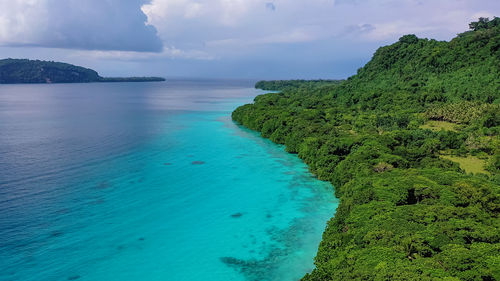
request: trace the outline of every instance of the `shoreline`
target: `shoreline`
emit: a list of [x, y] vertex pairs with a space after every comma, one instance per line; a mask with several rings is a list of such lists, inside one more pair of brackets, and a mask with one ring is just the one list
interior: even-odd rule
[[0, 83], [0, 85], [27, 85], [60, 84], [78, 84], [101, 83], [132, 83], [155, 82], [164, 82], [168, 81], [164, 78], [158, 77], [146, 77], [144, 78], [140, 78], [136, 79], [132, 78], [106, 78], [106, 80], [94, 81], [90, 81], [68, 82], [32, 82], [10, 83]]
[[[466, 276], [470, 274], [494, 276], [493, 268], [483, 264], [484, 259], [494, 259], [498, 234], [494, 234], [498, 225], [495, 214], [498, 191], [492, 178], [485, 174], [467, 174], [455, 163], [437, 156], [439, 150], [426, 148], [422, 143], [435, 143], [438, 148], [448, 144], [440, 144], [439, 139], [454, 137], [461, 133], [450, 131], [434, 132], [416, 125], [408, 126], [419, 116], [418, 112], [408, 117], [407, 123], [393, 125], [383, 134], [351, 124], [349, 112], [335, 107], [343, 102], [332, 98], [323, 87], [312, 88], [288, 88], [279, 93], [269, 93], [255, 97], [254, 102], [236, 108], [231, 115], [235, 123], [258, 133], [263, 138], [285, 146], [287, 152], [298, 155], [317, 178], [331, 183], [340, 202], [334, 215], [328, 222], [315, 258], [315, 270], [304, 275], [302, 280], [340, 280], [375, 279], [410, 280], [433, 276], [448, 277]], [[462, 251], [458, 258], [472, 259], [481, 271], [474, 268], [461, 270], [461, 261], [450, 257], [456, 255], [454, 248]], [[330, 91], [345, 91], [345, 85], [330, 87]], [[495, 110], [495, 105], [485, 105], [483, 110]], [[442, 106], [447, 113], [447, 106], [454, 110], [454, 104]], [[443, 270], [444, 264], [454, 270]], [[374, 116], [385, 114], [374, 111]], [[399, 111], [389, 112], [397, 116]], [[310, 93], [304, 94], [305, 89]]]

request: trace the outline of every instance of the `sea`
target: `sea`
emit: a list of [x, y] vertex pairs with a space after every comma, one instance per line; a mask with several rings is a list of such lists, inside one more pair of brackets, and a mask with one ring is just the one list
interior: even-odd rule
[[253, 88], [253, 81], [180, 79], [151, 83], [115, 83], [0, 85], [0, 280], [205, 280], [298, 280], [315, 267], [313, 262], [327, 222], [334, 214], [338, 203], [330, 183], [317, 180], [297, 156], [285, 152], [284, 148], [233, 122], [230, 113], [238, 106], [252, 102], [254, 97], [265, 92]]

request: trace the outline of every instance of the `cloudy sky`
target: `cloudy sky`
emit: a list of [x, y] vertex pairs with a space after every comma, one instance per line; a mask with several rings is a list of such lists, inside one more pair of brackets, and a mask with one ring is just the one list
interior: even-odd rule
[[500, 16], [500, 0], [248, 0], [24, 0], [0, 0], [0, 57], [26, 58], [62, 61], [93, 68], [104, 76], [155, 75], [170, 77], [198, 77], [274, 79], [291, 78], [345, 78], [352, 74], [369, 59], [378, 46], [389, 44], [397, 40], [401, 35], [413, 33], [420, 37], [448, 40], [467, 29], [469, 22], [480, 17]]

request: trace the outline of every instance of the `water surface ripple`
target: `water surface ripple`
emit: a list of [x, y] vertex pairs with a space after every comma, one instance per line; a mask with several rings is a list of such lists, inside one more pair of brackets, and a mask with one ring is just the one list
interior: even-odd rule
[[327, 220], [333, 215], [337, 205], [330, 184], [313, 179], [306, 166], [295, 156], [286, 153], [284, 149], [233, 123], [229, 115], [236, 106], [250, 102], [260, 91], [251, 88], [251, 83], [244, 81], [199, 81], [180, 80], [161, 83], [108, 83], [41, 85], [0, 85], [0, 280], [297, 280], [313, 268], [313, 259]]

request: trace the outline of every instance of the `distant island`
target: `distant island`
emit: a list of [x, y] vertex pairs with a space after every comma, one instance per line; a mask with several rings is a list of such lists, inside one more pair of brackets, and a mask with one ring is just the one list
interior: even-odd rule
[[9, 59], [0, 60], [0, 84], [13, 84], [36, 83], [77, 83], [100, 82], [148, 82], [165, 81], [165, 79], [160, 77], [102, 77], [94, 70], [66, 63], [49, 61], [22, 59]]

